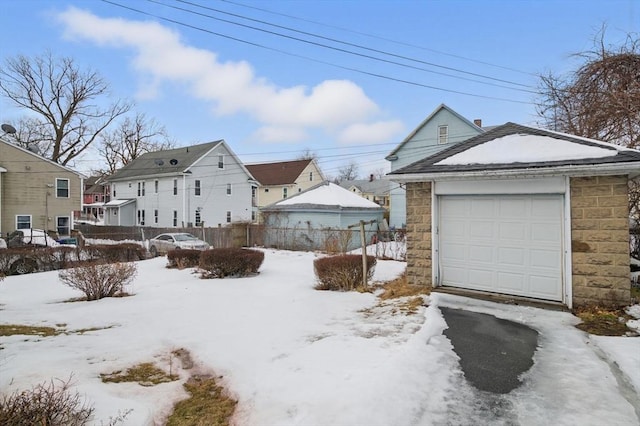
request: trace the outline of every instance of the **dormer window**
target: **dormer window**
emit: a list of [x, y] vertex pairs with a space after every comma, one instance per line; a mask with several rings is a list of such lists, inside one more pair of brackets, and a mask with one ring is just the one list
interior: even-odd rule
[[448, 142], [448, 125], [440, 125], [442, 126], [438, 126], [438, 144], [447, 144]]

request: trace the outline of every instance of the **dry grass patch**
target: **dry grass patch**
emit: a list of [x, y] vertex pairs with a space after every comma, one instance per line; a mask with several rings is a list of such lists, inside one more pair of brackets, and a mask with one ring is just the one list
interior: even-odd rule
[[133, 367], [129, 368], [124, 372], [120, 370], [107, 374], [100, 374], [102, 382], [107, 383], [136, 382], [142, 386], [152, 386], [177, 380], [179, 376], [172, 374], [168, 374], [161, 369], [157, 367], [152, 363], [141, 363]]
[[574, 309], [573, 313], [583, 321], [575, 327], [592, 334], [611, 336], [620, 336], [632, 331], [626, 325], [626, 321], [633, 318], [625, 313], [623, 309], [618, 309], [592, 305], [590, 306], [585, 306]]
[[166, 426], [225, 426], [229, 425], [231, 417], [237, 404], [237, 401], [229, 397], [224, 391], [222, 387], [217, 385], [213, 377], [205, 376], [193, 376], [183, 385], [191, 396], [187, 399], [178, 402], [174, 407], [174, 411], [167, 420]]
[[387, 300], [397, 298], [415, 296], [421, 296], [430, 294], [429, 289], [425, 286], [416, 286], [408, 284], [406, 273], [393, 280], [385, 283], [380, 286], [384, 291], [378, 296], [381, 300]]
[[31, 326], [15, 324], [4, 324], [0, 326], [0, 336], [23, 335], [32, 335], [44, 337], [60, 335], [66, 331], [59, 329], [51, 327], [47, 327]]

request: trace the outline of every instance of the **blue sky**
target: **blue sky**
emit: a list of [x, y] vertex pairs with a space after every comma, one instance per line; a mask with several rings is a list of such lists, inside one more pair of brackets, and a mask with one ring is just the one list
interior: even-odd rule
[[[538, 73], [570, 71], [578, 62], [571, 54], [591, 48], [593, 38], [604, 23], [607, 27], [606, 42], [619, 45], [628, 32], [640, 33], [640, 2], [635, 0], [582, 1], [303, 1], [108, 0], [113, 3], [96, 0], [1, 0], [0, 59], [20, 54], [31, 56], [50, 50], [57, 56], [72, 56], [80, 66], [98, 70], [111, 85], [112, 96], [134, 100], [135, 110], [157, 120], [181, 146], [224, 138], [245, 163], [293, 159], [306, 149], [318, 153], [324, 173], [334, 176], [340, 167], [352, 161], [358, 162], [361, 175], [386, 167], [384, 157], [440, 103], [445, 103], [470, 120], [480, 118], [486, 126], [510, 121], [536, 126], [535, 93]], [[0, 100], [0, 122], [15, 122], [23, 113]], [[88, 156], [76, 162], [75, 167], [86, 172], [95, 160]], [[146, 14], [123, 8], [117, 4], [140, 10]], [[281, 37], [266, 31], [288, 35]]]

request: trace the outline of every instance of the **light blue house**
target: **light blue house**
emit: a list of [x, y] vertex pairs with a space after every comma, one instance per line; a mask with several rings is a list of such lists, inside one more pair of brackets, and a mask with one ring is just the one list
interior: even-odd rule
[[382, 223], [385, 209], [379, 205], [332, 183], [324, 182], [298, 194], [265, 207], [261, 209], [265, 226], [265, 244], [272, 247], [310, 250], [345, 251], [360, 247], [360, 221], [365, 222], [365, 239], [368, 244], [377, 232], [378, 226]]
[[[430, 156], [444, 149], [484, 132], [481, 126], [481, 120], [470, 121], [446, 105], [442, 103], [406, 137], [390, 154], [385, 157], [391, 164], [391, 172]], [[389, 226], [403, 229], [406, 225], [406, 198], [405, 189], [397, 184], [393, 184], [390, 193], [390, 215]]]

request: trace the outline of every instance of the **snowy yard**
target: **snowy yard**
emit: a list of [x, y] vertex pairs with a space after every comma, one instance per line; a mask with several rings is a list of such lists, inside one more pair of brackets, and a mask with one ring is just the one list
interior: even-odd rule
[[[187, 396], [181, 385], [189, 373], [181, 370], [171, 352], [183, 347], [192, 353], [198, 372], [215, 373], [239, 403], [234, 420], [239, 425], [418, 425], [477, 424], [632, 425], [640, 422], [640, 337], [592, 337], [572, 326], [579, 321], [569, 313], [519, 306], [498, 304], [442, 294], [430, 295], [416, 315], [403, 315], [371, 294], [322, 292], [314, 290], [313, 253], [268, 250], [258, 277], [218, 280], [202, 280], [190, 270], [167, 270], [165, 257], [138, 262], [138, 275], [130, 289], [132, 297], [103, 299], [97, 302], [63, 302], [82, 295], [60, 283], [56, 272], [7, 277], [0, 285], [0, 323], [59, 327], [70, 331], [88, 329], [96, 330], [45, 337], [14, 335], [0, 339], [0, 389], [4, 392], [23, 389], [52, 378], [69, 379], [96, 408], [94, 423], [98, 425], [127, 410], [132, 410], [126, 418], [126, 425], [148, 425], [161, 422], [174, 402]], [[466, 384], [451, 345], [442, 333], [446, 326], [438, 306], [468, 309], [523, 323], [540, 331], [534, 366], [523, 376], [524, 384], [507, 395], [486, 395]], [[180, 381], [145, 388], [135, 383], [103, 384], [99, 375], [150, 361], [183, 377]], [[378, 261], [374, 281], [390, 280], [405, 269], [405, 262]]]

